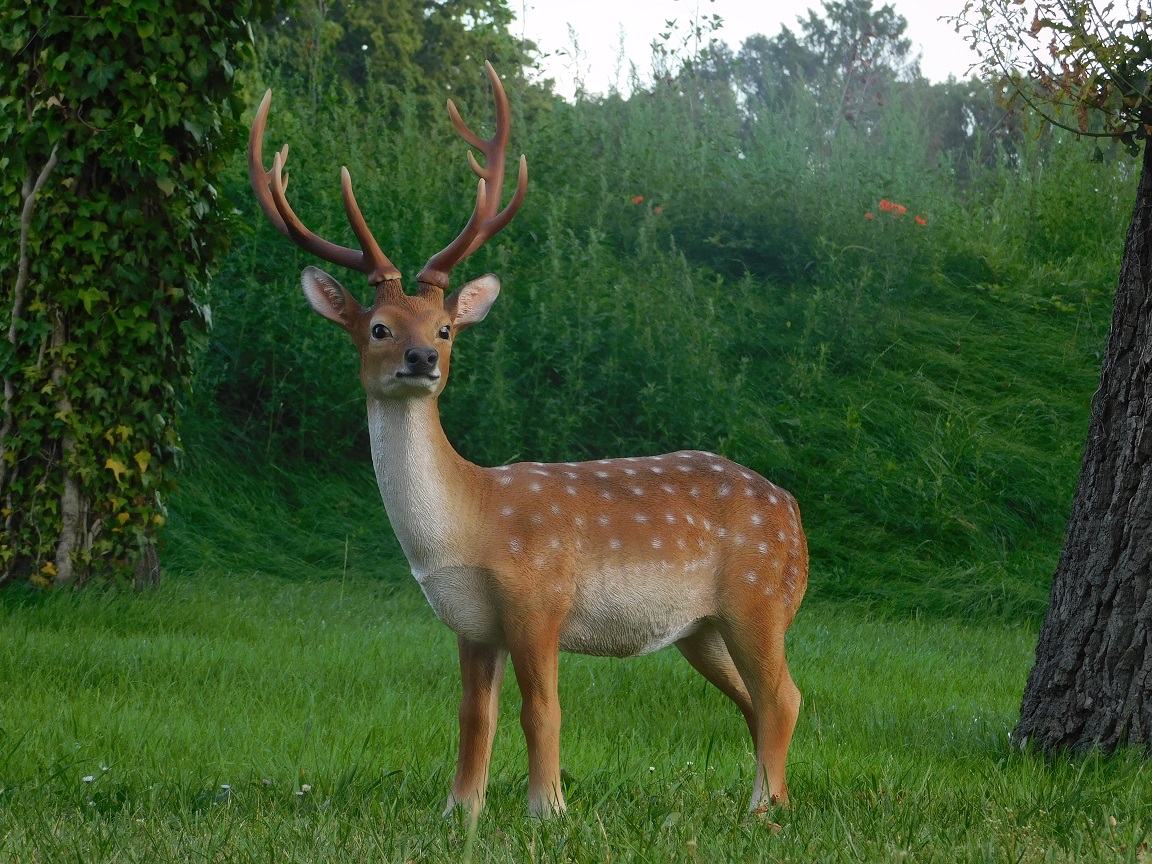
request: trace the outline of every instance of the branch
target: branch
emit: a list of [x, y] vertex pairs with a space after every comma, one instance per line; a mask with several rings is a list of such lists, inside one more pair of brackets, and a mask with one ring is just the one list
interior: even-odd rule
[[[28, 277], [29, 265], [27, 248], [31, 222], [37, 196], [57, 164], [57, 143], [34, 183], [29, 168], [22, 188], [23, 204], [20, 225], [19, 255], [18, 272], [13, 294], [13, 300], [8, 338], [15, 352], [17, 344], [17, 329], [22, 316], [22, 310]], [[4, 418], [0, 430], [0, 491], [4, 488], [8, 463], [2, 458], [5, 451], [5, 442], [14, 424], [12, 405], [15, 393], [14, 385], [10, 377], [4, 377]]]

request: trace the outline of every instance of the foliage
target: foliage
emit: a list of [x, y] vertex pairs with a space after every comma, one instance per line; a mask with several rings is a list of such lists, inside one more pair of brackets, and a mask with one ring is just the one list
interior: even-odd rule
[[[203, 339], [207, 279], [212, 261], [224, 248], [227, 224], [218, 208], [216, 184], [227, 154], [244, 136], [237, 119], [242, 104], [234, 91], [237, 64], [250, 56], [246, 18], [261, 8], [255, 2], [215, 3], [197, 0], [159, 4], [153, 0], [101, 5], [65, 0], [7, 3], [0, 15], [0, 56], [8, 72], [0, 83], [0, 261], [4, 291], [3, 320], [10, 338], [0, 343], [0, 365], [6, 386], [0, 480], [5, 528], [0, 547], [0, 578], [29, 577], [41, 585], [153, 566], [152, 541], [163, 522], [180, 441], [175, 424], [192, 354]], [[32, 205], [30, 180], [56, 161]], [[21, 215], [27, 229], [16, 244]]]
[[[970, 0], [955, 21], [984, 59], [985, 71], [1008, 79], [1015, 95], [1051, 122], [1090, 137], [1109, 137], [1124, 144], [1133, 155], [1139, 154], [1138, 142], [1147, 139], [1152, 129], [1152, 17], [1142, 2], [1109, 3], [1101, 9], [1095, 0]], [[1065, 125], [1074, 118], [1075, 126]]]
[[822, 0], [823, 16], [810, 9], [806, 18], [799, 18], [799, 35], [784, 26], [775, 38], [755, 35], [744, 41], [739, 56], [742, 89], [760, 103], [770, 104], [777, 99], [790, 99], [800, 92], [810, 93], [827, 109], [834, 110], [837, 121], [867, 122], [896, 80], [919, 74], [917, 65], [908, 57], [912, 42], [904, 35], [908, 24], [889, 3], [873, 10], [873, 0]]
[[[263, 53], [282, 81], [298, 91], [306, 91], [316, 104], [335, 73], [343, 87], [342, 97], [357, 102], [365, 92], [382, 88], [394, 102], [401, 95], [416, 96], [425, 102], [425, 110], [442, 111], [446, 92], [458, 101], [483, 104], [487, 97], [485, 82], [471, 73], [487, 59], [513, 82], [507, 88], [523, 93], [527, 88], [523, 69], [532, 62], [535, 46], [512, 35], [513, 15], [506, 0], [389, 0], [367, 3], [344, 0], [303, 0], [290, 3], [264, 25]], [[394, 112], [374, 116], [377, 122], [395, 118]]]

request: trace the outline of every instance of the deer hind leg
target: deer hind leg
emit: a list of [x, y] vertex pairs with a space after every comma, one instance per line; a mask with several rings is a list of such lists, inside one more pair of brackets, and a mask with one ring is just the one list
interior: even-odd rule
[[459, 637], [458, 641], [463, 690], [463, 695], [459, 712], [460, 746], [457, 770], [444, 814], [446, 818], [458, 806], [465, 807], [477, 814], [484, 805], [493, 742], [497, 721], [499, 695], [507, 660], [507, 650], [477, 643]]
[[712, 624], [704, 624], [694, 633], [676, 642], [676, 646], [687, 660], [701, 675], [735, 703], [741, 712], [749, 729], [755, 749], [758, 733], [756, 716], [748, 690], [735, 665], [719, 631]]
[[756, 745], [757, 769], [750, 809], [754, 811], [767, 804], [787, 804], [788, 798], [785, 771], [788, 750], [799, 712], [801, 696], [790, 675], [784, 657], [784, 631], [764, 633], [753, 626], [725, 632], [725, 640], [737, 669], [748, 688], [757, 721]]
[[514, 670], [522, 698], [521, 723], [526, 739], [529, 764], [529, 806], [532, 816], [547, 818], [565, 812], [566, 806], [561, 788], [559, 745], [561, 715], [558, 693], [559, 634], [558, 627], [534, 627], [529, 624], [520, 628], [514, 637], [509, 633], [509, 646]]

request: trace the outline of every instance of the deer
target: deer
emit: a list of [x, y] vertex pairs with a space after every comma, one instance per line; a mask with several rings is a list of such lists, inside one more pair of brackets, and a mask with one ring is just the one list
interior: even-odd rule
[[469, 129], [450, 98], [446, 108], [459, 135], [485, 158], [483, 167], [468, 149], [467, 162], [478, 178], [474, 210], [460, 234], [418, 272], [416, 294], [403, 291], [400, 272], [382, 252], [356, 203], [347, 167], [340, 169], [343, 204], [359, 249], [341, 246], [312, 234], [297, 217], [286, 198], [287, 143], [265, 170], [262, 149], [272, 90], [261, 101], [250, 133], [248, 159], [251, 185], [260, 208], [279, 232], [318, 258], [364, 274], [375, 291], [373, 305], [363, 306], [334, 277], [311, 265], [302, 271], [303, 294], [313, 310], [346, 330], [359, 353], [374, 471], [389, 522], [432, 612], [457, 636], [462, 689], [457, 766], [444, 814], [460, 809], [476, 819], [484, 805], [501, 686], [509, 657], [522, 698], [520, 720], [527, 746], [529, 810], [541, 819], [566, 812], [560, 769], [559, 652], [628, 658], [675, 645], [691, 665], [739, 708], [751, 735], [756, 763], [750, 811], [789, 803], [784, 766], [802, 700], [785, 661], [785, 637], [805, 592], [808, 572], [807, 546], [795, 497], [758, 474], [713, 453], [700, 451], [563, 463], [520, 462], [486, 469], [459, 456], [441, 426], [437, 402], [446, 385], [454, 340], [485, 318], [501, 291], [496, 275], [481, 275], [448, 294], [450, 271], [511, 222], [525, 198], [527, 161], [521, 154], [514, 194], [501, 210], [510, 118], [508, 98], [493, 66], [485, 63], [495, 102], [495, 133], [486, 141]]

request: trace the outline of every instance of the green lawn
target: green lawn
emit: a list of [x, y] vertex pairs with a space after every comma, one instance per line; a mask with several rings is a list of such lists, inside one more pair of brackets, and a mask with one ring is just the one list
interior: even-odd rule
[[9, 590], [0, 595], [0, 860], [272, 860], [502, 861], [829, 860], [1148, 860], [1146, 833], [1152, 825], [1151, 769], [1137, 757], [1049, 762], [1012, 752], [1008, 740], [1035, 641], [1030, 627], [867, 617], [842, 604], [808, 604], [798, 617], [790, 643], [791, 667], [806, 698], [789, 762], [793, 808], [751, 822], [745, 814], [753, 763], [739, 713], [670, 650], [631, 661], [565, 656], [561, 669], [568, 818], [541, 825], [526, 815], [526, 764], [514, 678], [506, 685], [487, 808], [468, 854], [468, 824], [439, 818], [454, 767], [458, 684], [453, 636], [436, 621], [402, 566], [388, 554], [372, 576], [338, 563], [310, 581], [259, 572], [174, 573], [155, 593], [89, 592], [48, 596]]

